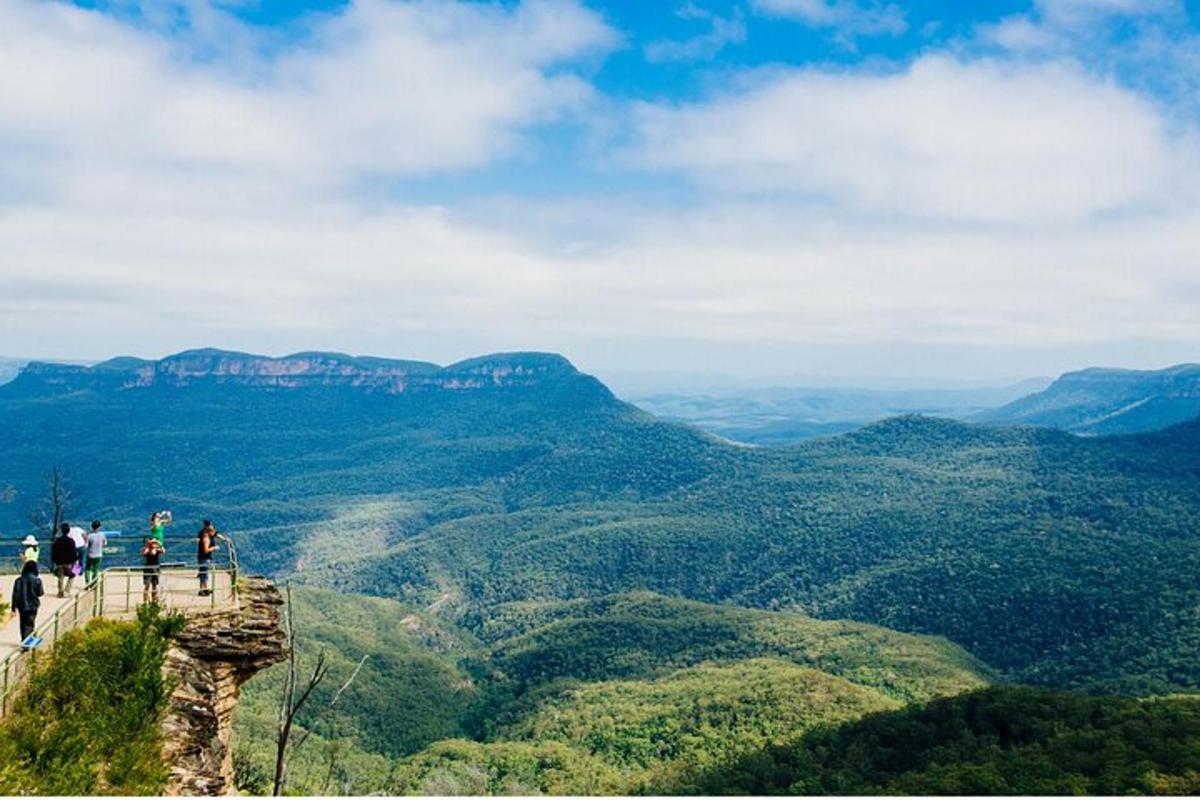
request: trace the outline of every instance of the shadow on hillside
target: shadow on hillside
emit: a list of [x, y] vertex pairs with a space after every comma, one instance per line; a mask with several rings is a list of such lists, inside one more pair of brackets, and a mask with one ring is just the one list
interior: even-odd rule
[[1200, 698], [1193, 696], [1139, 700], [1018, 687], [994, 687], [890, 712], [880, 712], [840, 726], [816, 729], [791, 744], [761, 748], [721, 765], [680, 779], [678, 785], [655, 788], [670, 793], [737, 795], [815, 794], [824, 795], [1042, 795], [1195, 794], [1200, 788]]

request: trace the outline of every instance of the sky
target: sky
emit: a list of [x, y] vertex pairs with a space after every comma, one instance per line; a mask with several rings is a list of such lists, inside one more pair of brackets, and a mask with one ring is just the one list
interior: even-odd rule
[[525, 0], [509, 2], [367, 0], [0, 0], [0, 355], [93, 360], [125, 353], [151, 357], [202, 345], [274, 354], [317, 349], [448, 362], [479, 353], [516, 350], [559, 351], [590, 371], [1002, 380], [1098, 365], [1151, 368], [1200, 359], [1200, 0], [918, 0]]

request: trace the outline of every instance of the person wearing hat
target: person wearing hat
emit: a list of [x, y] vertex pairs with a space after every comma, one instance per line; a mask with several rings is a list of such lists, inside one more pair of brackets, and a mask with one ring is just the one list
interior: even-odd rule
[[39, 558], [39, 548], [37, 540], [33, 535], [27, 535], [22, 542], [21, 561], [23, 567], [26, 562], [32, 561], [36, 563]]

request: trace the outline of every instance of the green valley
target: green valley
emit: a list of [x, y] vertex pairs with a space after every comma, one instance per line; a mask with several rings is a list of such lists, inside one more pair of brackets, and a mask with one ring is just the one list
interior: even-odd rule
[[[800, 615], [707, 605], [642, 593], [575, 602], [509, 608], [473, 636], [424, 613], [386, 600], [339, 596], [325, 590], [295, 589], [298, 628], [304, 633], [302, 659], [310, 665], [321, 648], [333, 658], [332, 678], [314, 703], [319, 709], [363, 654], [369, 658], [352, 691], [353, 706], [303, 720], [315, 730], [292, 774], [292, 788], [309, 792], [330, 790], [457, 793], [466, 791], [607, 792], [682, 791], [715, 766], [814, 727], [986, 685], [987, 668], [950, 643], [858, 624], [814, 620]], [[251, 683], [238, 712], [238, 759], [249, 790], [267, 773], [280, 671], [279, 665]]]

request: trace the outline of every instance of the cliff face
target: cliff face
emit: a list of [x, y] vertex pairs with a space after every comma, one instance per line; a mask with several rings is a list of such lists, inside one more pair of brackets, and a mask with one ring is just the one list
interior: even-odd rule
[[280, 626], [282, 598], [273, 584], [263, 578], [243, 579], [239, 607], [190, 616], [188, 624], [167, 655], [163, 670], [175, 684], [162, 725], [164, 734], [164, 757], [171, 768], [166, 791], [168, 795], [224, 795], [234, 791], [231, 742], [232, 718], [242, 684], [258, 672], [284, 659], [286, 638]]
[[275, 389], [341, 386], [394, 394], [435, 390], [533, 387], [553, 376], [577, 376], [574, 367], [562, 356], [540, 353], [514, 353], [490, 355], [442, 367], [426, 362], [352, 356], [336, 353], [299, 353], [278, 358], [216, 350], [191, 350], [156, 361], [120, 357], [91, 367], [32, 362], [24, 368], [16, 383], [30, 390], [121, 390], [208, 385], [228, 385]]

